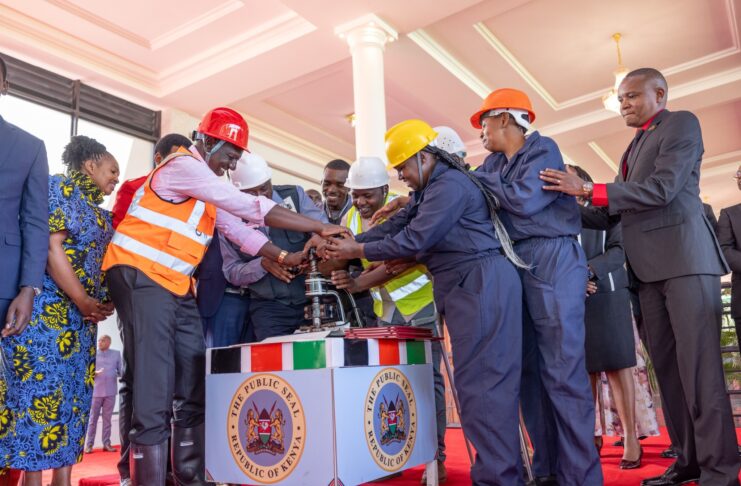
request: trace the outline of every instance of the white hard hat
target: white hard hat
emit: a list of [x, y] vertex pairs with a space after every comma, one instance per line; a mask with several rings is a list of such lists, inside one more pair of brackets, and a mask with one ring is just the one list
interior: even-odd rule
[[449, 153], [465, 157], [466, 153], [466, 148], [461, 138], [456, 131], [449, 127], [445, 126], [438, 126], [433, 129], [438, 133], [438, 137], [432, 142], [433, 145]]
[[260, 186], [272, 178], [272, 172], [267, 163], [262, 157], [254, 153], [243, 152], [242, 156], [237, 163], [235, 170], [231, 171], [230, 175], [232, 183], [235, 187], [241, 190], [254, 188]]
[[361, 156], [358, 160], [351, 165], [345, 185], [347, 187], [351, 189], [367, 189], [378, 188], [387, 185], [390, 179], [386, 169], [386, 165], [379, 157]]

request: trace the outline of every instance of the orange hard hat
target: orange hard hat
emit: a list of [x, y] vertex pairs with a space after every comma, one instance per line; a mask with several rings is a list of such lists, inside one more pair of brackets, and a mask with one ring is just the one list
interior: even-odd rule
[[247, 150], [247, 146], [249, 131], [248, 125], [242, 116], [236, 111], [226, 107], [219, 107], [211, 110], [205, 114], [198, 126], [197, 131], [202, 134], [230, 143], [242, 150]]
[[492, 110], [499, 110], [514, 109], [526, 111], [529, 116], [529, 123], [533, 123], [535, 119], [535, 115], [529, 97], [522, 91], [510, 88], [503, 88], [491, 92], [484, 100], [479, 110], [471, 116], [470, 121], [473, 127], [478, 129], [482, 128], [481, 121], [481, 116]]

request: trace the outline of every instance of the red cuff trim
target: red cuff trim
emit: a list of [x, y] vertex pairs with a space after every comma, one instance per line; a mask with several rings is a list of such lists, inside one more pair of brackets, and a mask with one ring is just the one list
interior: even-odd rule
[[591, 201], [593, 206], [597, 206], [602, 207], [608, 206], [608, 199], [607, 188], [606, 184], [593, 184], [593, 192]]

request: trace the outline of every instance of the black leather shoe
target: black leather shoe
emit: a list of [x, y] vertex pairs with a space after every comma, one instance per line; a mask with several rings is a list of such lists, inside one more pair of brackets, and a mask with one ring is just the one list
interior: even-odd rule
[[678, 486], [700, 481], [699, 480], [699, 472], [676, 471], [672, 466], [662, 475], [642, 480], [641, 486]]
[[640, 468], [642, 459], [643, 451], [642, 447], [639, 445], [639, 457], [634, 461], [629, 461], [622, 458], [619, 464], [619, 468], [624, 470]]
[[671, 447], [670, 447], [660, 453], [661, 458], [676, 459], [678, 456], [678, 454], [676, 450], [675, 450]]

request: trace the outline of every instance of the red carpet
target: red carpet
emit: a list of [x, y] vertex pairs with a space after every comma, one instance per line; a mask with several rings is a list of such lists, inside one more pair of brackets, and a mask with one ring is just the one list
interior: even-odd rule
[[[660, 452], [668, 447], [669, 441], [663, 429], [663, 435], [642, 441], [644, 451], [642, 467], [635, 470], [623, 471], [617, 468], [622, 455], [622, 448], [611, 446], [617, 438], [605, 436], [602, 454], [602, 462], [605, 486], [638, 486], [642, 478], [661, 474], [672, 461], [659, 456]], [[118, 485], [118, 477], [116, 473], [116, 464], [119, 453], [107, 453], [100, 450], [86, 455], [82, 463], [73, 468], [73, 483], [82, 486], [101, 486]], [[471, 484], [468, 478], [469, 464], [460, 429], [449, 429], [447, 434], [448, 456], [446, 463], [448, 473], [448, 481], [444, 484], [452, 486], [467, 486]], [[402, 486], [418, 485], [425, 467], [421, 466], [404, 472], [401, 477], [379, 483], [368, 483], [369, 485]], [[741, 430], [737, 430], [737, 434], [741, 437]]]

